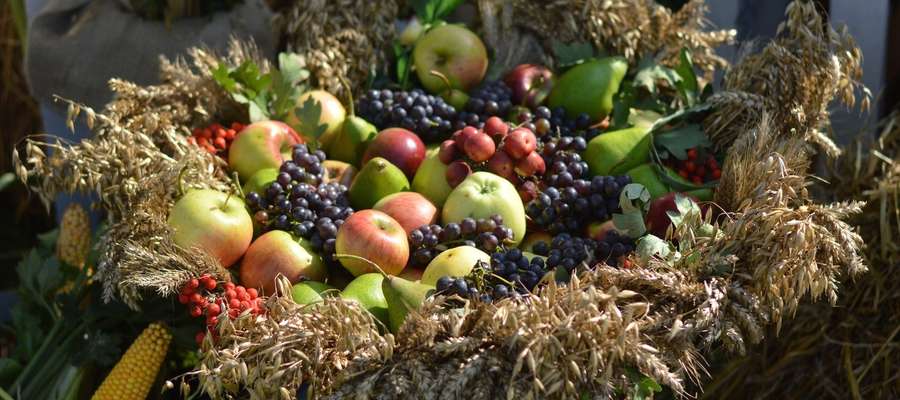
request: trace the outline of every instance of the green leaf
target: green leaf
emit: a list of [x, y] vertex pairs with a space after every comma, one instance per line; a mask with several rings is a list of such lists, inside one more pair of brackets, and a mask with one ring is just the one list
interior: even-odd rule
[[560, 67], [567, 67], [579, 64], [590, 58], [594, 57], [594, 48], [590, 43], [584, 42], [576, 42], [569, 44], [562, 43], [562, 41], [554, 40], [552, 44], [552, 50]]
[[652, 257], [657, 256], [661, 258], [666, 258], [671, 254], [672, 250], [670, 243], [658, 237], [651, 234], [648, 234], [638, 239], [636, 245], [636, 252], [642, 260], [646, 261]]
[[398, 43], [393, 45], [396, 61], [396, 68], [397, 80], [402, 89], [407, 89], [409, 84], [409, 77], [411, 69], [410, 66], [411, 51]]
[[251, 122], [255, 122], [264, 121], [268, 119], [267, 113], [258, 103], [254, 102], [248, 102], [248, 109], [249, 117]]
[[293, 85], [306, 80], [310, 75], [309, 71], [303, 68], [303, 58], [299, 55], [295, 53], [281, 52], [278, 57], [280, 74], [283, 82]]
[[677, 84], [682, 78], [675, 70], [661, 65], [651, 58], [646, 58], [639, 63], [638, 70], [635, 76], [634, 81], [635, 86], [644, 88], [653, 95], [657, 94], [657, 82], [661, 80], [666, 82], [673, 87], [677, 87]]
[[434, 19], [442, 19], [450, 14], [460, 5], [465, 1], [463, 0], [441, 0], [436, 7], [434, 13]]
[[322, 104], [311, 96], [299, 107], [293, 110], [298, 121], [297, 131], [302, 133], [305, 136], [317, 139], [326, 131], [328, 125], [320, 124], [320, 120], [322, 109]]
[[651, 197], [650, 193], [643, 185], [636, 183], [632, 183], [625, 186], [622, 190], [620, 196], [620, 206], [624, 212], [636, 211], [640, 212], [644, 211], [648, 208]]
[[617, 230], [621, 233], [632, 238], [637, 238], [646, 233], [646, 228], [644, 221], [643, 213], [638, 210], [634, 210], [612, 215], [612, 220]]
[[675, 194], [675, 200], [676, 210], [667, 211], [667, 214], [676, 229], [684, 224], [686, 219], [691, 216], [699, 216], [701, 212], [700, 208], [690, 197], [679, 194]]
[[213, 71], [212, 75], [214, 79], [226, 92], [234, 94], [237, 88], [237, 81], [230, 76], [230, 72], [227, 66], [223, 64], [219, 64], [217, 68]]
[[610, 130], [624, 129], [630, 126], [629, 121], [628, 122], [630, 114], [636, 100], [636, 91], [632, 81], [625, 81], [615, 99], [614, 103]]
[[687, 157], [687, 150], [696, 147], [708, 147], [710, 144], [708, 137], [699, 124], [690, 124], [669, 131], [655, 134], [653, 138], [654, 144], [662, 147], [677, 158], [684, 161]]
[[694, 67], [690, 54], [686, 48], [683, 48], [680, 53], [680, 64], [674, 69], [681, 78], [677, 85], [679, 91], [688, 106], [696, 105], [698, 97], [699, 85], [693, 66]]

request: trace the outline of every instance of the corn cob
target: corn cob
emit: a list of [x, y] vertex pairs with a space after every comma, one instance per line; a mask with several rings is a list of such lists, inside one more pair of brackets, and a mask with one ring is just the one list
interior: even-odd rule
[[91, 239], [90, 224], [88, 214], [80, 204], [73, 203], [65, 209], [60, 225], [59, 234], [57, 244], [57, 255], [60, 260], [70, 265], [81, 268], [84, 266], [88, 254]]
[[94, 394], [91, 400], [104, 400], [108, 399], [125, 400], [142, 400], [146, 398], [153, 384], [159, 369], [166, 355], [172, 337], [167, 328], [158, 322], [148, 326], [132, 344]]

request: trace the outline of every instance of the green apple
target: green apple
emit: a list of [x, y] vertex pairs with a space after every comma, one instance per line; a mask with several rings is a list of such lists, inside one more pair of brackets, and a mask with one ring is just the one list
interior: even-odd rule
[[521, 242], [526, 232], [526, 218], [523, 204], [514, 185], [506, 179], [488, 172], [476, 172], [468, 177], [451, 192], [443, 206], [442, 219], [443, 223], [459, 222], [466, 218], [487, 218], [498, 213], [503, 219], [504, 225], [512, 229], [514, 233], [513, 240], [515, 245]]
[[328, 297], [329, 293], [333, 293], [337, 294], [337, 290], [334, 287], [324, 283], [313, 281], [302, 281], [293, 285], [292, 290], [292, 297], [296, 304], [305, 305], [324, 301], [324, 297]]
[[435, 285], [438, 279], [443, 276], [459, 277], [463, 277], [468, 275], [479, 261], [490, 263], [490, 256], [486, 253], [472, 246], [459, 246], [444, 251], [434, 258], [428, 265], [422, 275], [420, 282], [429, 285]]
[[311, 245], [304, 239], [295, 237], [285, 231], [273, 230], [262, 235], [253, 242], [241, 261], [239, 276], [242, 284], [247, 287], [262, 289], [264, 293], [269, 294], [274, 293], [275, 278], [280, 274], [287, 278], [293, 284], [305, 279], [320, 281], [326, 277], [326, 268], [320, 256], [313, 251]]
[[247, 193], [254, 192], [263, 195], [266, 187], [272, 182], [276, 180], [279, 170], [275, 168], [266, 168], [258, 171], [252, 175], [253, 176], [242, 185], [242, 190], [246, 196]]
[[214, 257], [223, 267], [231, 267], [247, 250], [253, 238], [253, 222], [242, 200], [237, 196], [210, 189], [191, 189], [175, 203], [169, 214], [167, 222], [172, 231], [172, 239], [179, 246], [185, 249], [199, 248]]
[[409, 190], [409, 182], [403, 171], [382, 157], [375, 157], [366, 163], [355, 177], [349, 189], [348, 195], [352, 206], [357, 210], [370, 209], [380, 200], [386, 196], [395, 193]]
[[446, 199], [453, 189], [449, 185], [445, 177], [446, 175], [447, 165], [441, 162], [438, 155], [439, 151], [439, 147], [433, 147], [427, 151], [424, 159], [417, 170], [412, 183], [412, 190], [421, 194], [433, 203], [439, 208], [442, 207]]
[[432, 28], [416, 42], [413, 52], [413, 60], [418, 78], [424, 87], [431, 93], [437, 93], [446, 88], [444, 81], [430, 72], [435, 71], [445, 76], [453, 88], [468, 91], [472, 89], [480, 83], [486, 74], [488, 65], [488, 58], [487, 51], [482, 41], [476, 34], [462, 26], [447, 24]]
[[285, 122], [296, 130], [308, 141], [316, 140], [308, 134], [310, 133], [299, 132], [299, 120], [296, 115], [295, 111], [301, 108], [308, 99], [312, 99], [321, 105], [321, 112], [318, 124], [327, 126], [325, 132], [318, 138], [323, 148], [328, 148], [346, 117], [346, 110], [339, 100], [332, 94], [323, 90], [313, 90], [303, 94], [297, 98], [295, 110], [289, 113], [285, 120]]
[[238, 173], [241, 180], [249, 180], [257, 171], [268, 168], [279, 168], [284, 160], [290, 160], [293, 146], [304, 141], [291, 127], [284, 123], [276, 121], [260, 121], [247, 126], [237, 134], [229, 149], [228, 160], [229, 167]]
[[382, 282], [382, 290], [388, 305], [389, 323], [390, 332], [397, 333], [409, 312], [419, 308], [430, 292], [434, 291], [434, 286], [428, 285], [394, 276], [386, 276]]
[[374, 317], [382, 322], [386, 325], [390, 325], [390, 318], [388, 312], [388, 304], [382, 288], [382, 283], [384, 279], [383, 275], [379, 273], [369, 273], [358, 276], [345, 287], [340, 296], [345, 299], [358, 302], [362, 308], [370, 312]]
[[564, 107], [568, 115], [576, 116], [583, 113], [587, 114], [596, 122], [603, 120], [613, 109], [613, 99], [628, 69], [628, 64], [626, 60], [620, 57], [608, 57], [603, 59], [588, 61], [572, 68], [559, 78], [551, 91], [547, 101], [550, 108]]

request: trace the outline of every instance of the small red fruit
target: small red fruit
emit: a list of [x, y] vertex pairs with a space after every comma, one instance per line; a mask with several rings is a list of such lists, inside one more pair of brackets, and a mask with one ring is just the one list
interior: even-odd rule
[[465, 148], [465, 144], [469, 138], [477, 134], [478, 130], [475, 127], [467, 126], [460, 131], [458, 136], [454, 134], [455, 138], [454, 139], [459, 150], [463, 152]]
[[257, 289], [253, 288], [248, 288], [250, 289], [246, 289], [248, 295], [249, 295], [251, 299], [255, 299], [258, 297], [258, 293]]
[[234, 299], [237, 297], [237, 293], [236, 290], [232, 289], [227, 289], [225, 292], [226, 297], [230, 300], [230, 299]]
[[534, 182], [530, 181], [524, 181], [517, 189], [521, 199], [522, 199], [523, 203], [528, 203], [537, 197], [538, 191], [538, 187]]
[[207, 311], [207, 315], [217, 315], [221, 312], [221, 308], [218, 304], [212, 303], [214, 304], [209, 304], [206, 311]]
[[684, 162], [684, 168], [687, 172], [691, 173], [696, 171], [696, 165], [691, 161], [688, 161]]
[[526, 177], [543, 174], [546, 168], [544, 160], [537, 152], [533, 151], [517, 162], [515, 172], [521, 176]]
[[190, 301], [196, 304], [198, 304], [202, 302], [203, 301], [203, 297], [198, 293], [192, 293], [190, 297]]
[[234, 290], [235, 288], [235, 284], [232, 282], [225, 282], [224, 285], [223, 284], [225, 290]]
[[190, 315], [193, 317], [199, 317], [202, 315], [202, 311], [200, 307], [198, 306], [193, 306], [190, 311]]
[[448, 183], [453, 189], [472, 173], [471, 167], [465, 162], [461, 160], [456, 160], [449, 165], [445, 173], [445, 176]]
[[536, 138], [533, 132], [524, 128], [518, 128], [509, 133], [504, 142], [503, 147], [512, 158], [516, 159], [520, 159], [525, 157], [536, 149]]
[[487, 167], [489, 171], [508, 180], [515, 182], [517, 178], [515, 171], [515, 162], [505, 151], [501, 150], [495, 152], [488, 162]]
[[189, 301], [189, 296], [185, 294], [180, 294], [179, 293], [178, 298], [179, 303], [183, 304], [187, 304]]
[[218, 321], [218, 317], [216, 316], [209, 316], [206, 321], [208, 326], [213, 326], [217, 325]]
[[466, 155], [475, 162], [481, 162], [486, 161], [496, 152], [496, 145], [491, 137], [484, 133], [476, 133], [470, 137], [465, 141], [464, 148]]
[[712, 171], [712, 175], [713, 179], [720, 179], [721, 177], [721, 172], [719, 169], [715, 169]]
[[696, 185], [702, 185], [703, 183], [701, 178], [696, 176], [691, 179], [691, 181]]
[[251, 307], [249, 301], [241, 301], [240, 304], [240, 309], [241, 311], [249, 309]]
[[449, 139], [442, 142], [439, 148], [438, 157], [443, 164], [449, 164], [458, 157], [458, 152], [456, 142]]
[[206, 278], [203, 283], [204, 288], [208, 290], [212, 290], [216, 288], [217, 285], [216, 280], [210, 277], [206, 277]]
[[200, 284], [199, 280], [195, 278], [196, 279], [192, 279], [188, 282], [187, 287], [191, 289], [196, 289], [198, 288]]
[[692, 148], [687, 150], [687, 156], [688, 160], [695, 160], [697, 156], [697, 150]]
[[205, 332], [201, 331], [202, 332], [198, 332], [195, 336], [195, 340], [198, 345], [202, 344], [203, 340], [204, 341], [206, 334]]
[[484, 128], [484, 132], [490, 136], [494, 138], [499, 140], [507, 136], [509, 130], [509, 126], [498, 117], [494, 116], [489, 118], [485, 123]]
[[238, 309], [240, 306], [240, 300], [233, 298], [229, 300], [229, 308], [234, 309]]

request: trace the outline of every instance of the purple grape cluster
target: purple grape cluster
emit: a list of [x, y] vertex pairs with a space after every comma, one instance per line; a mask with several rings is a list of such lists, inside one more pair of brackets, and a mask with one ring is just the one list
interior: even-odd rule
[[602, 222], [610, 219], [613, 214], [620, 211], [619, 199], [622, 189], [632, 181], [629, 176], [596, 176], [590, 180], [577, 179], [569, 186], [560, 187], [550, 186], [545, 189], [533, 200], [526, 206], [526, 212], [535, 224], [554, 234], [567, 233], [580, 234], [591, 222]]
[[410, 232], [408, 238], [411, 252], [410, 263], [412, 267], [424, 268], [441, 252], [453, 247], [464, 245], [475, 247], [490, 253], [501, 247], [506, 240], [511, 239], [514, 235], [512, 229], [504, 226], [502, 216], [494, 215], [489, 218], [476, 219], [466, 218], [458, 223], [453, 222], [442, 225], [434, 224], [424, 225]]

